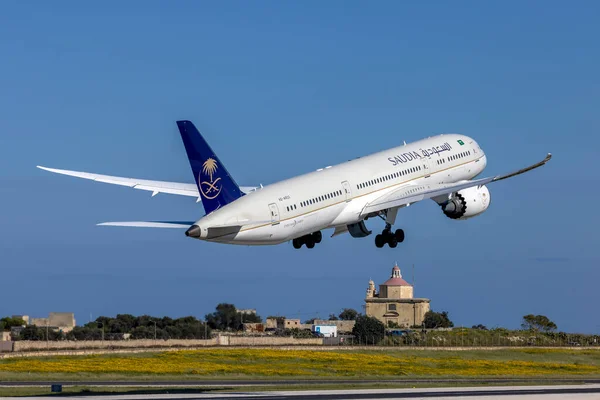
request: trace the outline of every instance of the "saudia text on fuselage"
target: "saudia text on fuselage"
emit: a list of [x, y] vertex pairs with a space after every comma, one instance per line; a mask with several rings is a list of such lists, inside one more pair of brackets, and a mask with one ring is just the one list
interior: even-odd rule
[[388, 157], [388, 160], [394, 165], [401, 164], [416, 160], [420, 160], [424, 157], [429, 157], [435, 154], [439, 154], [445, 151], [452, 151], [452, 146], [446, 142], [439, 146], [432, 146], [431, 148], [423, 149], [419, 149], [420, 153], [416, 151], [407, 152], [397, 155], [393, 157]]

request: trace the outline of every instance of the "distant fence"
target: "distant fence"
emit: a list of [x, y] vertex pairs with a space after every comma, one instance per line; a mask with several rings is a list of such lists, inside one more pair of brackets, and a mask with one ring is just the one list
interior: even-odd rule
[[13, 350], [13, 342], [9, 341], [0, 341], [0, 352], [12, 352]]
[[99, 340], [71, 341], [18, 341], [14, 342], [14, 352], [40, 351], [55, 350], [72, 350], [95, 349], [126, 349], [159, 347], [163, 348], [176, 347], [193, 347], [214, 346], [218, 345], [218, 338], [206, 340], [155, 340], [149, 339], [135, 340], [103, 341]]
[[14, 343], [14, 347], [12, 351], [17, 352], [71, 350], [100, 349], [116, 350], [121, 349], [164, 348], [192, 348], [214, 346], [292, 346], [303, 345], [307, 346], [323, 344], [323, 339], [319, 338], [315, 338], [299, 339], [291, 337], [254, 337], [232, 336], [220, 336], [207, 340], [154, 340], [150, 339], [134, 340], [104, 341], [99, 340], [93, 341], [27, 341], [5, 342], [10, 344]]
[[105, 341], [100, 340], [78, 341], [30, 341], [0, 342], [0, 352], [26, 352], [96, 350], [142, 349], [195, 348], [217, 346], [260, 347], [277, 346], [315, 346], [330, 347], [349, 346], [360, 347], [364, 346], [390, 348], [390, 347], [401, 348], [501, 348], [541, 347], [546, 348], [554, 347], [558, 348], [563, 347], [600, 348], [600, 337], [593, 335], [564, 334], [558, 335], [533, 335], [521, 334], [499, 335], [488, 333], [463, 331], [459, 329], [454, 331], [441, 331], [419, 332], [414, 331], [410, 334], [398, 336], [388, 336], [383, 339], [371, 337], [361, 339], [348, 336], [342, 336], [334, 338], [301, 338], [270, 336], [233, 336], [220, 335], [208, 340], [191, 339], [187, 340], [151, 340], [153, 339]]

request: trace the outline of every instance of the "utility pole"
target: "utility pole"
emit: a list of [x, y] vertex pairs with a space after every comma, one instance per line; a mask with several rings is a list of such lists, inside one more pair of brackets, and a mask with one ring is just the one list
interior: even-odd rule
[[102, 333], [101, 340], [104, 341], [104, 324], [105, 326], [104, 322], [99, 322], [97, 323], [102, 325]]
[[156, 321], [152, 320], [154, 321], [150, 321], [154, 323], [154, 341], [156, 341], [157, 331], [157, 326]]

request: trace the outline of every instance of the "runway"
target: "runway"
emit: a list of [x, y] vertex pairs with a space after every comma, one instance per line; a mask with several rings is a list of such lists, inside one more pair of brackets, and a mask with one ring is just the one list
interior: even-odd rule
[[[114, 400], [139, 400], [143, 399], [168, 400], [213, 399], [220, 400], [228, 399], [279, 400], [292, 399], [321, 400], [344, 399], [353, 400], [370, 399], [425, 399], [429, 398], [444, 399], [469, 399], [490, 400], [517, 399], [536, 400], [540, 399], [588, 400], [600, 398], [600, 384], [591, 385], [556, 386], [492, 387], [461, 388], [383, 389], [329, 390], [287, 391], [259, 392], [228, 392], [193, 394], [146, 394], [108, 395], [93, 395], [93, 399]], [[36, 396], [27, 399], [56, 399], [56, 396]], [[90, 396], [69, 396], [70, 399], [90, 399]]]
[[242, 380], [210, 379], [201, 380], [139, 381], [18, 381], [0, 381], [0, 387], [24, 387], [49, 386], [53, 384], [60, 384], [68, 386], [116, 387], [120, 386], [133, 387], [232, 387], [255, 386], [276, 386], [299, 385], [305, 386], [334, 385], [362, 385], [385, 384], [407, 385], [416, 384], [443, 384], [456, 385], [525, 384], [529, 383], [542, 384], [600, 384], [600, 379], [578, 378], [549, 379], [513, 378], [473, 378], [431, 379], [422, 379], [371, 380], [317, 379], [285, 379], [281, 380], [273, 379], [266, 380], [262, 379]]

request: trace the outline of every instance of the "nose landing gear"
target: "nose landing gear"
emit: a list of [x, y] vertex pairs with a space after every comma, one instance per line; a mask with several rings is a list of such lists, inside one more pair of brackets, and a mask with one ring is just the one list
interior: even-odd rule
[[404, 241], [405, 237], [404, 231], [402, 229], [398, 229], [394, 232], [391, 231], [391, 224], [387, 224], [381, 234], [376, 235], [375, 239], [375, 243], [376, 247], [381, 248], [387, 243], [390, 248], [396, 248], [398, 243], [402, 243]]
[[306, 235], [292, 240], [293, 247], [296, 249], [300, 249], [304, 243], [307, 248], [311, 249], [315, 247], [314, 246], [322, 241], [322, 234], [320, 230], [311, 234]]

